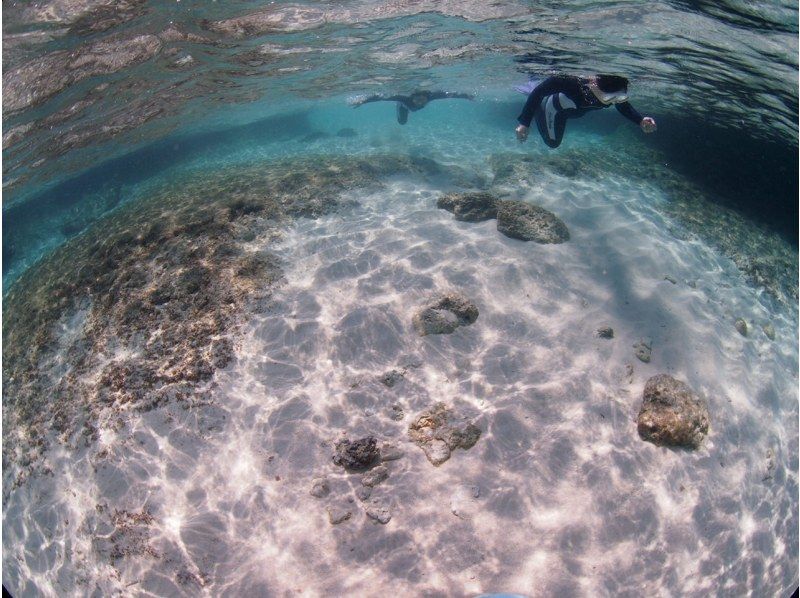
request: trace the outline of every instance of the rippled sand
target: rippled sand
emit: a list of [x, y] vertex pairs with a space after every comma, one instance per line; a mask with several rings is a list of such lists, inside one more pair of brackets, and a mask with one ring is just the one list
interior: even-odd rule
[[[464, 595], [509, 590], [535, 596], [677, 594], [780, 595], [797, 583], [798, 366], [796, 306], [753, 287], [736, 265], [679, 219], [664, 189], [612, 174], [599, 178], [546, 163], [533, 182], [514, 175], [532, 168], [507, 156], [488, 189], [502, 197], [532, 202], [553, 212], [569, 227], [570, 241], [555, 246], [516, 241], [497, 233], [495, 220], [475, 224], [456, 221], [435, 204], [442, 192], [465, 186], [465, 174], [384, 159], [336, 175], [336, 162], [314, 181], [302, 181], [301, 203], [266, 214], [225, 204], [205, 206], [231, 223], [231, 243], [244, 255], [269, 255], [281, 272], [261, 285], [259, 302], [236, 301], [234, 324], [169, 350], [206, 352], [222, 336], [231, 342], [231, 359], [208, 376], [180, 378], [184, 394], [155, 404], [121, 396], [72, 414], [66, 436], [57, 439], [45, 426], [41, 444], [4, 444], [4, 584], [23, 595], [111, 594], [134, 595], [384, 595], [388, 590], [413, 595]], [[659, 372], [684, 380], [708, 401], [712, 429], [699, 451], [658, 448], [639, 439], [635, 422], [645, 381]], [[482, 430], [478, 443], [435, 468], [406, 434], [414, 418], [440, 401]], [[335, 442], [369, 435], [393, 444], [404, 456], [387, 462], [388, 475], [364, 502], [361, 477], [332, 463]], [[454, 290], [478, 306], [478, 319], [451, 334], [418, 336], [411, 317], [433, 297]], [[67, 371], [97, 312], [80, 302], [64, 311], [58, 330], [42, 351], [52, 360], [45, 386]], [[153, 341], [145, 335], [102, 346], [76, 382], [95, 389], [99, 372]], [[338, 200], [322, 209], [303, 211], [317, 191]], [[636, 359], [633, 346], [644, 339], [653, 349], [649, 364]], [[252, 201], [276, 197], [256, 186], [239, 191]], [[330, 493], [319, 498], [310, 493], [318, 478], [327, 477]], [[56, 395], [41, 407], [45, 419], [58, 414]], [[384, 525], [365, 514], [377, 508], [392, 516]], [[597, 337], [598, 327], [613, 327], [614, 339]], [[735, 329], [737, 317], [748, 322], [747, 337]], [[328, 511], [351, 518], [332, 525]], [[4, 354], [4, 377], [16, 365]], [[213, 258], [200, 256], [216, 277]], [[774, 342], [761, 327], [774, 327]], [[83, 418], [93, 432], [82, 436]]]

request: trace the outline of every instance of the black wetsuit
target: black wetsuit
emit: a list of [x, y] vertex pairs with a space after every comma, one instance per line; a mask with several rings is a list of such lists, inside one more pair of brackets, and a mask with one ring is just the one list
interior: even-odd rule
[[[559, 147], [564, 134], [566, 119], [580, 117], [590, 111], [608, 107], [597, 98], [588, 86], [589, 80], [573, 76], [553, 76], [544, 80], [535, 87], [528, 98], [522, 112], [517, 121], [528, 128], [535, 117], [538, 130], [546, 144], [552, 148]], [[638, 125], [644, 118], [627, 102], [613, 104], [621, 114]]]
[[[413, 112], [424, 108], [430, 101], [438, 99], [450, 99], [454, 98], [467, 99], [473, 99], [474, 96], [468, 94], [439, 91], [419, 91], [409, 95], [399, 95], [387, 96], [380, 94], [370, 96], [360, 101], [358, 105], [369, 102], [382, 101], [393, 101], [397, 102], [397, 119], [399, 124], [406, 124], [409, 111]], [[419, 98], [417, 102], [412, 101], [415, 98]]]

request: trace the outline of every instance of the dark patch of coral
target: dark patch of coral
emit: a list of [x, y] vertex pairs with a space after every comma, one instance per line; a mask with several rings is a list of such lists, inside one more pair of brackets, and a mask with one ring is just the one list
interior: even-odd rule
[[103, 411], [148, 410], [174, 401], [187, 405], [206, 400], [215, 371], [232, 363], [238, 326], [246, 314], [263, 310], [282, 275], [279, 261], [266, 250], [253, 254], [242, 241], [262, 234], [267, 239], [292, 217], [321, 215], [337, 208], [342, 190], [378, 184], [387, 176], [399, 172], [420, 172], [407, 158], [379, 155], [370, 159], [311, 159], [236, 168], [180, 181], [135, 204], [125, 204], [25, 272], [5, 296], [3, 338], [3, 463], [30, 468], [51, 442], [90, 442], [98, 436], [97, 423]]
[[377, 439], [371, 436], [351, 441], [348, 439], [342, 439], [336, 443], [333, 459], [334, 464], [338, 465], [346, 469], [355, 471], [367, 469], [376, 464], [380, 461], [380, 452], [377, 446]]
[[405, 370], [392, 369], [379, 377], [379, 381], [387, 387], [390, 388], [394, 387], [397, 383], [403, 379], [405, 375]]

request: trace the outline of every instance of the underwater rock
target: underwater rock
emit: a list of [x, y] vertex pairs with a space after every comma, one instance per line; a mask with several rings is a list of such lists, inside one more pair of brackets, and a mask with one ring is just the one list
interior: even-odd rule
[[748, 326], [745, 320], [741, 318], [737, 318], [734, 324], [736, 329], [742, 336], [747, 337], [748, 333]]
[[450, 293], [430, 304], [413, 316], [413, 326], [421, 337], [431, 334], [449, 334], [461, 326], [469, 325], [475, 322], [479, 314], [477, 307], [470, 301], [461, 295], [454, 293]]
[[766, 323], [761, 326], [765, 334], [770, 340], [774, 341], [776, 336], [774, 326], [770, 323]]
[[599, 338], [608, 339], [614, 339], [614, 333], [613, 328], [606, 326], [596, 329], [596, 334]]
[[423, 446], [423, 449], [428, 459], [434, 466], [438, 466], [447, 461], [450, 457], [450, 449], [446, 442], [438, 439], [432, 439]]
[[497, 216], [497, 203], [499, 200], [494, 196], [488, 193], [480, 192], [475, 192], [471, 193], [452, 193], [443, 195], [437, 202], [437, 208], [444, 209], [453, 213], [456, 220], [470, 222], [480, 222], [498, 217]]
[[328, 507], [327, 509], [329, 521], [331, 525], [337, 525], [345, 521], [349, 520], [352, 516], [352, 512], [348, 510], [339, 508], [332, 507]]
[[380, 457], [376, 438], [369, 436], [353, 441], [347, 439], [343, 439], [337, 442], [335, 448], [336, 453], [333, 457], [333, 462], [337, 465], [344, 467], [347, 470], [360, 470], [367, 469], [378, 461]]
[[558, 244], [569, 240], [569, 233], [566, 225], [551, 212], [538, 206], [521, 201], [499, 200], [497, 204], [497, 230], [508, 237], [525, 241], [533, 241], [544, 244]]
[[382, 375], [379, 379], [381, 383], [390, 388], [394, 387], [396, 383], [403, 379], [405, 374], [405, 370], [400, 370], [394, 369]]
[[387, 467], [383, 465], [378, 465], [363, 475], [361, 481], [362, 485], [368, 487], [373, 487], [386, 480], [389, 476], [389, 472]]
[[380, 448], [380, 455], [381, 461], [391, 461], [400, 459], [404, 456], [404, 452], [399, 448], [392, 443], [384, 442]]
[[330, 486], [327, 478], [322, 478], [318, 478], [313, 480], [311, 489], [309, 492], [311, 495], [317, 498], [322, 498], [326, 496], [330, 493]]
[[635, 356], [641, 361], [645, 363], [649, 363], [651, 359], [652, 346], [652, 342], [648, 339], [642, 339], [633, 345], [635, 352]]
[[762, 479], [762, 481], [767, 481], [772, 478], [774, 471], [776, 466], [775, 453], [772, 448], [768, 448], [766, 455], [766, 475]]
[[665, 374], [660, 374], [650, 378], [646, 383], [643, 394], [643, 402], [637, 419], [639, 436], [644, 440], [660, 446], [681, 447], [695, 449], [699, 447], [709, 428], [709, 416], [706, 401], [695, 394], [685, 383]]
[[395, 421], [401, 421], [405, 416], [403, 408], [400, 404], [395, 404], [391, 406], [390, 418]]
[[408, 434], [411, 440], [421, 448], [430, 462], [435, 466], [440, 465], [449, 459], [452, 451], [459, 447], [466, 450], [474, 446], [480, 437], [481, 431], [473, 423], [464, 421], [453, 414], [444, 403], [438, 403], [430, 409], [418, 415], [409, 427]]
[[359, 500], [363, 502], [367, 501], [370, 497], [372, 493], [372, 486], [363, 486], [356, 488], [355, 492], [356, 496]]
[[377, 522], [384, 525], [390, 521], [392, 516], [390, 509], [386, 504], [378, 501], [374, 501], [367, 507], [366, 512], [367, 516]]

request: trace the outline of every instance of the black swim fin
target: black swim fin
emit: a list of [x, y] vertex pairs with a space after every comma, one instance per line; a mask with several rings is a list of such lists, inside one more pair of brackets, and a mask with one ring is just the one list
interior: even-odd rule
[[407, 123], [409, 110], [402, 104], [397, 102], [397, 120], [399, 124], [403, 125]]

